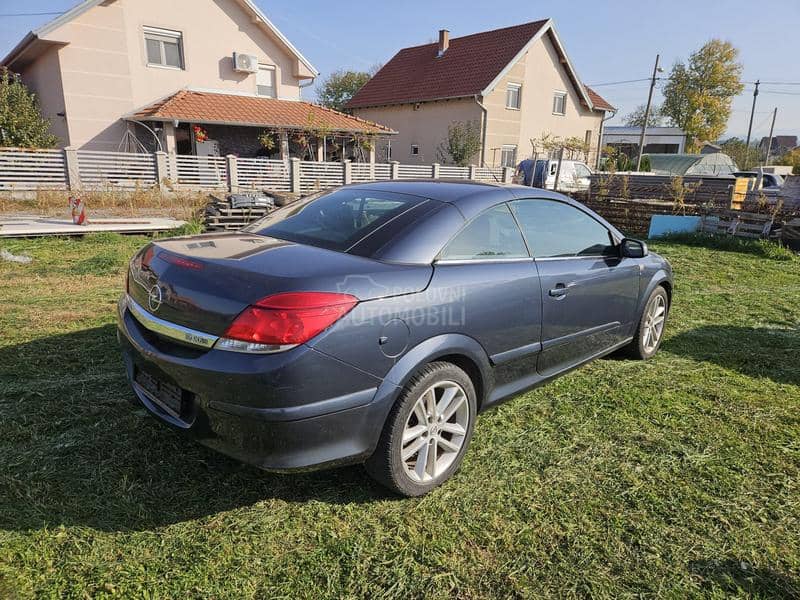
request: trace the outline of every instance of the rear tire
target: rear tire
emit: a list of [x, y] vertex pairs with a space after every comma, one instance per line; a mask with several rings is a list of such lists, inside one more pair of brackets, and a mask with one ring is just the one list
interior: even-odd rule
[[377, 481], [394, 492], [408, 497], [424, 495], [450, 478], [459, 468], [472, 436], [477, 410], [475, 389], [468, 375], [455, 365], [445, 362], [435, 362], [426, 366], [410, 380], [389, 414], [376, 449], [365, 465], [367, 472]]
[[663, 286], [659, 286], [654, 289], [646, 303], [638, 324], [633, 340], [623, 351], [628, 357], [639, 360], [646, 360], [652, 358], [657, 352], [661, 345], [669, 311], [669, 297]]

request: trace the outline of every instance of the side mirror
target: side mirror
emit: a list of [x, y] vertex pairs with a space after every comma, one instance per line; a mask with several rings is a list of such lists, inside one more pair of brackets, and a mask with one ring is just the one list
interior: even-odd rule
[[626, 238], [622, 240], [620, 247], [621, 256], [624, 258], [645, 258], [649, 253], [647, 245], [642, 241], [630, 238]]

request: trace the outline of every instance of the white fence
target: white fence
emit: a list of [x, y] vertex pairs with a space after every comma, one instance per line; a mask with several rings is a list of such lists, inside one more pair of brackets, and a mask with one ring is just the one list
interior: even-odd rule
[[213, 190], [224, 189], [228, 187], [228, 175], [227, 162], [225, 158], [210, 156], [206, 157], [178, 155], [170, 158], [169, 162], [175, 167], [169, 169], [169, 180], [175, 183], [179, 188], [200, 189], [209, 189]]
[[280, 192], [291, 192], [291, 185], [289, 169], [289, 161], [277, 160], [249, 159], [238, 159], [237, 166], [239, 186], [248, 189], [268, 189]]
[[40, 189], [117, 189], [150, 188], [158, 186], [163, 190], [180, 189], [219, 191], [260, 190], [279, 192], [304, 193], [351, 183], [395, 179], [444, 178], [471, 179], [480, 181], [510, 183], [512, 172], [509, 168], [463, 167], [434, 164], [426, 165], [407, 165], [396, 162], [388, 163], [314, 162], [296, 159], [278, 160], [239, 158], [233, 156], [221, 157], [156, 154], [140, 154], [76, 150], [70, 148], [62, 150], [41, 150], [0, 149], [0, 191], [34, 191]]
[[153, 187], [157, 182], [156, 156], [148, 154], [137, 154], [115, 153], [88, 151], [79, 151], [77, 155], [78, 165], [82, 184], [87, 187], [94, 188], [111, 186], [124, 188], [143, 187]]
[[6, 151], [0, 150], [0, 190], [8, 189], [29, 190], [54, 188], [63, 190], [67, 185], [67, 177], [64, 153], [57, 150], [35, 151]]

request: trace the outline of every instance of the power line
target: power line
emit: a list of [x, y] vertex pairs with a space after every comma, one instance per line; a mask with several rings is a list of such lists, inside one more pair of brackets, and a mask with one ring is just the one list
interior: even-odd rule
[[[621, 85], [625, 84], [643, 82], [647, 81], [647, 82], [651, 81], [651, 78], [644, 78], [642, 79], [636, 79], [623, 81], [609, 82], [602, 83], [596, 84], [591, 84], [588, 86], [593, 88], [596, 87], [610, 86], [617, 85]], [[660, 77], [656, 79], [661, 79]]]
[[790, 92], [786, 91], [770, 90], [765, 90], [762, 92], [766, 94], [777, 95], [781, 95], [800, 96], [800, 92]]
[[[767, 81], [763, 81], [760, 85], [769, 85], [792, 86], [796, 86], [800, 85], [800, 82], [785, 82]], [[749, 82], [742, 82], [748, 84], [755, 84], [755, 82]]]
[[43, 16], [49, 16], [65, 14], [62, 12], [38, 12], [36, 13], [0, 13], [0, 17], [20, 17]]

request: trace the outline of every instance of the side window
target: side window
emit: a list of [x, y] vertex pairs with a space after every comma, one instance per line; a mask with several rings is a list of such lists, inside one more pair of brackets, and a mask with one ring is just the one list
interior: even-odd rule
[[610, 233], [603, 225], [584, 212], [566, 203], [541, 199], [511, 201], [512, 208], [519, 222], [534, 258], [581, 256], [603, 256], [613, 252], [613, 245]]
[[529, 255], [520, 231], [507, 205], [501, 204], [482, 213], [466, 225], [448, 244], [440, 255], [440, 260], [470, 260], [514, 258], [527, 258]]
[[587, 178], [591, 176], [591, 173], [588, 168], [581, 164], [575, 164], [575, 172], [577, 178]]
[[182, 37], [181, 32], [174, 31], [152, 27], [144, 27], [144, 33], [147, 62], [148, 66], [160, 66], [180, 69], [184, 68], [183, 60]]

